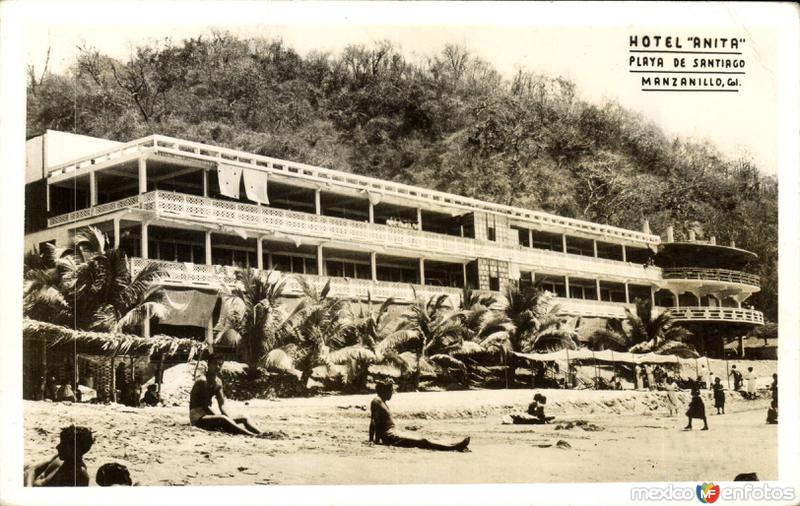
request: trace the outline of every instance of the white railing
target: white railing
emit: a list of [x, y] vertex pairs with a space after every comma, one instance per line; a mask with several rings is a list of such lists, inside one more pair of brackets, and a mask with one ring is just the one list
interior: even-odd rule
[[[407, 303], [414, 300], [414, 292], [419, 297], [427, 299], [433, 296], [447, 295], [450, 303], [454, 307], [459, 303], [462, 291], [457, 288], [390, 282], [299, 274], [283, 273], [290, 276], [286, 283], [284, 293], [289, 296], [298, 296], [302, 294], [301, 286], [292, 278], [301, 278], [318, 290], [322, 289], [326, 283], [330, 281], [330, 293], [335, 296], [355, 300], [365, 300], [369, 297], [374, 301], [382, 301], [393, 296], [398, 302]], [[231, 289], [235, 285], [237, 268], [229, 266], [209, 265], [131, 258], [131, 272], [134, 277], [148, 264], [156, 264], [163, 274], [161, 280], [161, 284], [216, 289]], [[283, 274], [276, 271], [277, 276]]]
[[563, 314], [579, 316], [603, 317], [610, 318], [626, 318], [625, 306], [634, 311], [635, 305], [617, 302], [599, 301], [558, 297], [553, 297], [553, 303], [559, 306], [559, 314]]
[[260, 169], [275, 174], [338, 186], [396, 196], [406, 199], [426, 201], [439, 206], [458, 207], [501, 214], [517, 220], [523, 220], [543, 227], [554, 227], [625, 240], [651, 244], [660, 244], [660, 237], [656, 235], [554, 215], [542, 212], [487, 202], [457, 195], [369, 177], [244, 152], [160, 135], [153, 135], [54, 167], [48, 171], [49, 177], [64, 175], [82, 168], [102, 163], [134, 153], [150, 150], [159, 153], [213, 162], [223, 162]]
[[105, 214], [119, 210], [138, 207], [140, 203], [140, 196], [137, 195], [120, 200], [106, 203], [53, 217], [48, 219], [48, 226], [50, 227], [73, 222]]
[[743, 322], [763, 325], [764, 321], [763, 313], [760, 311], [749, 309], [714, 307], [682, 307], [678, 308], [666, 308], [675, 319], [681, 321], [714, 321]]
[[760, 278], [756, 275], [740, 271], [723, 269], [701, 268], [666, 268], [662, 269], [663, 279], [718, 281], [748, 285], [760, 287]]
[[154, 191], [49, 219], [49, 225], [53, 226], [136, 206], [156, 213], [160, 216], [259, 229], [275, 232], [373, 245], [388, 248], [396, 248], [461, 257], [466, 259], [485, 258], [514, 262], [521, 266], [533, 266], [537, 270], [553, 273], [568, 271], [576, 276], [594, 276], [600, 274], [644, 281], [657, 282], [661, 280], [661, 269], [632, 263], [523, 247], [410, 229], [406, 229], [377, 224], [255, 205], [164, 191]]

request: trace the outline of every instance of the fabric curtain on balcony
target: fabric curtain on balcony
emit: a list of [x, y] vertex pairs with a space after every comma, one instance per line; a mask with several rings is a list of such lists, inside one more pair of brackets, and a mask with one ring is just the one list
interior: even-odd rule
[[161, 319], [159, 323], [170, 325], [190, 326], [203, 328], [207, 326], [217, 302], [218, 296], [216, 293], [209, 293], [196, 290], [181, 290], [163, 289], [164, 299], [170, 309], [166, 317]]
[[251, 169], [244, 169], [243, 171], [246, 194], [248, 199], [255, 202], [267, 205], [269, 205], [269, 201], [267, 191], [267, 184], [268, 174], [262, 171]]
[[217, 167], [219, 185], [221, 194], [234, 199], [239, 199], [240, 193], [240, 184], [242, 173], [242, 168], [221, 163]]

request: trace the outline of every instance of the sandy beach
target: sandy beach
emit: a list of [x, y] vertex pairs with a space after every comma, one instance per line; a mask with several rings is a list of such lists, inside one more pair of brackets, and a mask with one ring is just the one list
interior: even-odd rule
[[[60, 428], [74, 422], [93, 429], [97, 440], [85, 459], [92, 481], [99, 465], [112, 461], [124, 463], [140, 485], [479, 483], [511, 483], [732, 480], [737, 473], [756, 472], [761, 480], [778, 479], [777, 426], [764, 423], [769, 394], [756, 401], [742, 400], [738, 393], [728, 393], [727, 414], [717, 415], [705, 393], [710, 430], [701, 433], [699, 420], [692, 432], [684, 432], [685, 417], [667, 417], [663, 392], [635, 392], [546, 390], [549, 414], [556, 416], [554, 424], [543, 426], [503, 425], [502, 416], [526, 407], [534, 390], [399, 393], [390, 403], [398, 426], [433, 438], [450, 439], [471, 435], [470, 453], [440, 453], [369, 445], [367, 439], [369, 395], [340, 396], [231, 402], [231, 411], [247, 413], [263, 430], [276, 432], [273, 439], [261, 439], [210, 433], [188, 426], [188, 407], [131, 408], [120, 406], [25, 401], [25, 464], [37, 462], [53, 455]], [[558, 424], [584, 420], [590, 425], [565, 429]], [[684, 412], [688, 393], [681, 394]]]

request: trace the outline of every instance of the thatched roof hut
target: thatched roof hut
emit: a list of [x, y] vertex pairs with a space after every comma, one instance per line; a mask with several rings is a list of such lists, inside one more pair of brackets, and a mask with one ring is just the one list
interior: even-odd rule
[[118, 355], [139, 356], [149, 356], [155, 354], [170, 356], [180, 353], [194, 356], [206, 348], [205, 343], [189, 339], [158, 335], [148, 338], [127, 334], [116, 334], [101, 332], [95, 332], [72, 329], [49, 323], [25, 318], [23, 322], [23, 339], [27, 341], [45, 342], [48, 349], [93, 355], [110, 356]]

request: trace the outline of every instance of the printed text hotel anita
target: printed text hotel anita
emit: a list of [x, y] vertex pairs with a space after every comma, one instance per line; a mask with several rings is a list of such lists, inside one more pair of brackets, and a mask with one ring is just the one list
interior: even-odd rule
[[743, 37], [668, 36], [653, 34], [629, 35], [628, 63], [629, 73], [636, 75], [641, 91], [652, 92], [737, 92], [741, 89], [746, 73], [746, 62], [743, 51], [746, 41]]

